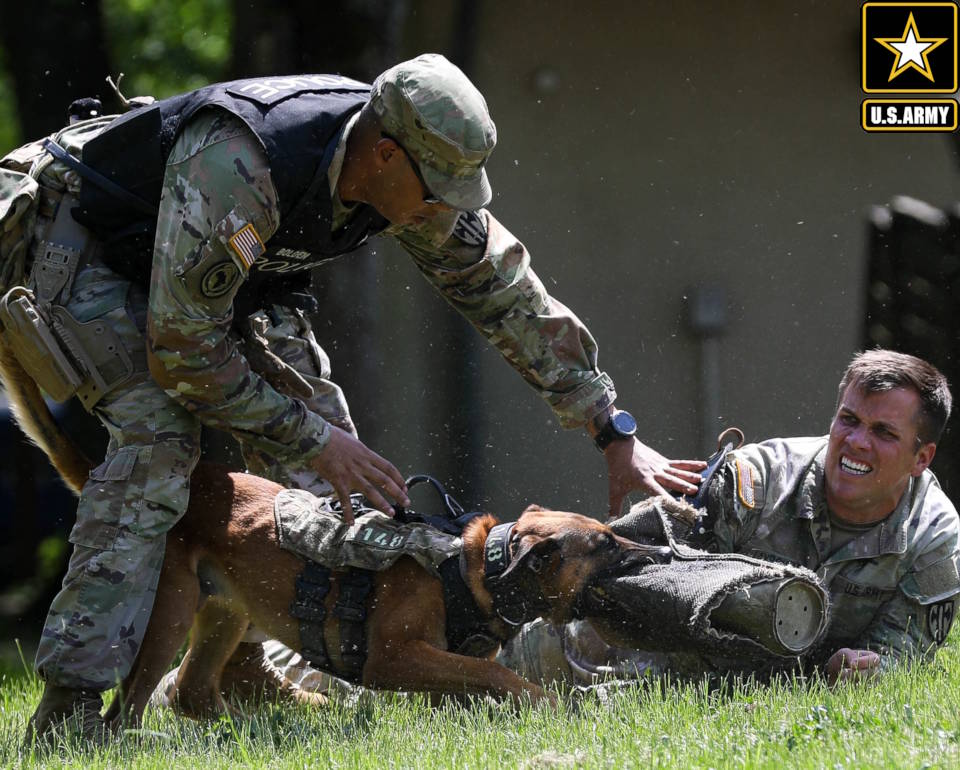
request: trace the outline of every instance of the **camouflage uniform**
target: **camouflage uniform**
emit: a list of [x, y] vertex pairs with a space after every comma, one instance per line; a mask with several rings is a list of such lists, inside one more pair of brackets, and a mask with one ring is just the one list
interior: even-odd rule
[[[737, 449], [710, 485], [707, 509], [713, 522], [711, 551], [743, 553], [768, 560], [793, 563], [814, 570], [829, 589], [832, 608], [828, 630], [821, 649], [825, 657], [842, 647], [873, 650], [881, 655], [881, 668], [887, 668], [902, 658], [931, 655], [946, 638], [960, 599], [960, 523], [954, 508], [929, 470], [913, 479], [894, 511], [883, 521], [859, 531], [849, 540], [836, 541], [825, 497], [824, 466], [827, 438], [773, 439]], [[539, 621], [530, 625], [501, 653], [500, 661], [516, 670], [544, 671], [552, 678], [583, 680], [582, 671], [625, 676], [638, 669], [673, 667], [673, 662], [659, 655], [610, 649], [582, 622], [557, 630]]]
[[[46, 680], [65, 686], [104, 690], [126, 675], [142, 639], [152, 605], [166, 534], [187, 508], [190, 474], [198, 458], [200, 423], [227, 431], [240, 440], [249, 468], [286, 484], [322, 494], [330, 489], [307, 465], [328, 443], [331, 423], [352, 431], [349, 411], [340, 389], [330, 381], [329, 359], [318, 346], [303, 313], [278, 305], [264, 308], [250, 321], [233, 318], [233, 300], [251, 269], [230, 246], [230, 239], [250, 224], [266, 242], [281, 224], [277, 196], [262, 146], [242, 120], [212, 107], [195, 115], [180, 133], [167, 160], [157, 227], [149, 297], [93, 259], [78, 269], [72, 305], [87, 318], [105, 318], [120, 334], [140, 373], [149, 368], [152, 379], [141, 374], [102, 399], [93, 410], [108, 428], [111, 439], [107, 457], [84, 488], [71, 541], [76, 547], [62, 591], [53, 602], [37, 657], [37, 669]], [[550, 297], [531, 267], [527, 249], [485, 210], [448, 213], [420, 227], [392, 227], [384, 233], [399, 240], [429, 282], [479, 329], [552, 408], [565, 427], [579, 427], [614, 401], [611, 379], [597, 368], [597, 345], [576, 315]], [[346, 136], [329, 171], [335, 228], [356, 212], [338, 199], [335, 192]], [[261, 365], [265, 351], [246, 333], [252, 323], [268, 346], [272, 371]]]

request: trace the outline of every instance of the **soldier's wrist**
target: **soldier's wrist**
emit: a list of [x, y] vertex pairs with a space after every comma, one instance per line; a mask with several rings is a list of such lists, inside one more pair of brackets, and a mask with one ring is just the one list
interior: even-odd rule
[[617, 409], [612, 406], [591, 421], [590, 426], [592, 430], [590, 434], [597, 449], [606, 454], [606, 450], [612, 445], [627, 442], [633, 442], [637, 429], [637, 423], [633, 416], [627, 411]]
[[585, 429], [592, 440], [597, 434], [610, 419], [616, 410], [614, 406], [610, 405], [597, 413], [586, 422]]
[[311, 464], [314, 459], [320, 455], [329, 444], [332, 436], [333, 426], [323, 418], [313, 413], [307, 413], [307, 421], [309, 426], [304, 437], [294, 442], [290, 447], [289, 464], [306, 466]]

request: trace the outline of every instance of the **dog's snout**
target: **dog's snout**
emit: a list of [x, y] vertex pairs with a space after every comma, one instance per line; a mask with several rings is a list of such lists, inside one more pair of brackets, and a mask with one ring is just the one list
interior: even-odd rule
[[627, 568], [656, 563], [665, 563], [670, 561], [672, 552], [668, 546], [658, 546], [634, 544], [624, 551], [619, 565]]

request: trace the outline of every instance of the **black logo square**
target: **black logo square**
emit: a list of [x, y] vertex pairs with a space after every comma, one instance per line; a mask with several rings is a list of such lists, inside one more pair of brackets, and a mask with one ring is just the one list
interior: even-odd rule
[[862, 55], [862, 89], [868, 93], [952, 93], [957, 90], [957, 4], [953, 2], [921, 2], [913, 3], [867, 2], [862, 7], [861, 41]]

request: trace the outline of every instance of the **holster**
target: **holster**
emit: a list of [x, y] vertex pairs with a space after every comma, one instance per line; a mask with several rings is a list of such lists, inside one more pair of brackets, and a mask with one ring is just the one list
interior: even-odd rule
[[105, 395], [135, 371], [132, 361], [117, 334], [101, 319], [80, 324], [64, 307], [37, 302], [33, 292], [24, 287], [13, 287], [0, 300], [0, 321], [5, 343], [32, 379], [55, 401], [64, 401], [76, 394], [88, 411]]
[[20, 285], [9, 290], [0, 300], [0, 325], [4, 338], [4, 342], [27, 373], [50, 397], [59, 402], [65, 401], [74, 395], [83, 383], [84, 378], [76, 363], [67, 352], [64, 345], [54, 335], [52, 320], [35, 302], [34, 294]]

